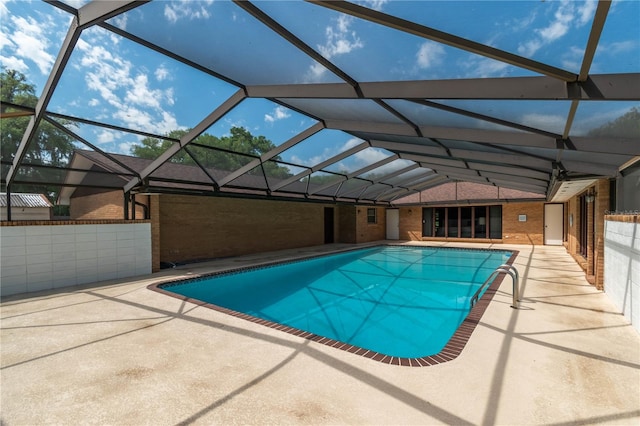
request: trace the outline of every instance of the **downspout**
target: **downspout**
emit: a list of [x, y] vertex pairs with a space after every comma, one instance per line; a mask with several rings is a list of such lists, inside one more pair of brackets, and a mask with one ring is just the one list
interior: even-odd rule
[[[148, 206], [140, 202], [136, 201], [135, 200], [135, 205], [140, 206], [143, 208], [144, 219], [146, 220], [150, 219], [149, 210]], [[134, 206], [134, 210], [135, 212], [135, 208]], [[135, 217], [134, 218], [135, 220]]]
[[129, 192], [124, 192], [124, 220], [129, 220]]
[[11, 198], [11, 194], [10, 185], [7, 185], [7, 190], [6, 194], [7, 200], [7, 219], [8, 221], [12, 221], [12, 217]]

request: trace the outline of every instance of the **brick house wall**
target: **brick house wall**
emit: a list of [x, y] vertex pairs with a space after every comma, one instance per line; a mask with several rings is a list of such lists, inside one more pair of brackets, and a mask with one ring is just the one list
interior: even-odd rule
[[343, 243], [355, 244], [357, 240], [356, 209], [356, 205], [339, 205], [337, 209], [338, 235], [336, 241]]
[[[362, 206], [356, 206], [356, 243], [362, 243], [374, 241], [383, 240], [386, 238], [386, 208], [382, 207]], [[368, 223], [367, 211], [370, 207], [376, 210], [376, 223]]]
[[[357, 243], [385, 239], [385, 208], [377, 208], [377, 224], [368, 224], [366, 220], [366, 206], [340, 205], [284, 201], [177, 195], [137, 196], [136, 201], [148, 206], [151, 222], [153, 271], [159, 270], [161, 262], [182, 262], [323, 244], [324, 240], [324, 207], [334, 208], [334, 241], [340, 243]], [[109, 191], [82, 194], [73, 198], [70, 207], [72, 218], [77, 220], [102, 219], [122, 219], [124, 206], [122, 191]], [[137, 206], [136, 218], [144, 218], [144, 208]], [[358, 216], [357, 209], [362, 212]]]
[[[503, 243], [519, 244], [540, 245], [544, 244], [544, 207], [545, 203], [539, 202], [529, 202], [525, 203], [507, 203], [502, 205], [502, 228]], [[519, 215], [526, 215], [526, 222], [520, 222], [519, 220]]]
[[[567, 240], [564, 245], [568, 251], [585, 272], [588, 280], [600, 290], [604, 290], [604, 226], [605, 212], [609, 210], [610, 200], [610, 184], [608, 179], [601, 179], [591, 186], [568, 201], [567, 216], [573, 215], [573, 226], [568, 225]], [[582, 225], [581, 220], [579, 198], [588, 193], [595, 193], [595, 201], [587, 204], [587, 239], [586, 244], [587, 257], [582, 256], [580, 252], [580, 230]]]
[[[70, 216], [71, 220], [93, 220], [110, 219], [119, 220], [124, 219], [124, 197], [122, 191], [100, 191], [82, 192], [78, 190], [79, 194], [72, 197], [70, 205]], [[140, 206], [136, 206], [136, 219], [144, 219], [144, 208]], [[144, 196], [140, 196], [135, 200], [142, 204], [148, 204], [148, 197]], [[130, 218], [132, 217], [132, 213], [130, 209]]]
[[[481, 242], [489, 241], [506, 243], [539, 245], [544, 243], [544, 202], [523, 202], [519, 203], [502, 203], [502, 232], [503, 238], [499, 240], [494, 239], [464, 238], [422, 237], [422, 207], [414, 206], [400, 207], [400, 239], [415, 241], [448, 241]], [[458, 205], [443, 204], [435, 206], [429, 205], [429, 207], [458, 207]], [[527, 214], [527, 222], [519, 222], [520, 214]], [[472, 203], [464, 206], [474, 206]], [[488, 204], [477, 204], [483, 206]]]
[[255, 200], [234, 198], [202, 197], [175, 195], [160, 195], [159, 200], [160, 257], [162, 261], [177, 262], [233, 256], [251, 253], [324, 244], [324, 204], [265, 200]]

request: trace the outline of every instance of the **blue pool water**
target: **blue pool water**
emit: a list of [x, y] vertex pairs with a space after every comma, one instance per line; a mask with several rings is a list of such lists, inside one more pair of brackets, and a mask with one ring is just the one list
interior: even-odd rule
[[423, 247], [381, 246], [257, 269], [214, 276], [163, 286], [164, 290], [261, 318], [391, 356], [413, 358], [436, 354], [442, 350], [470, 310], [470, 298], [495, 269], [509, 259], [511, 252], [499, 250], [477, 250]]

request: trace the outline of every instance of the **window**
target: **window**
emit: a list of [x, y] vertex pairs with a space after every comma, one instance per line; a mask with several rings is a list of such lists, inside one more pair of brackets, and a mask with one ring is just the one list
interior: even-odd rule
[[367, 211], [367, 223], [372, 224], [378, 223], [377, 222], [377, 213], [376, 215], [377, 210], [374, 208], [368, 208]]
[[422, 233], [423, 237], [428, 237], [433, 236], [437, 237], [458, 238], [483, 238], [502, 239], [502, 206], [499, 205], [495, 206], [457, 207], [422, 208], [423, 220], [423, 226]]

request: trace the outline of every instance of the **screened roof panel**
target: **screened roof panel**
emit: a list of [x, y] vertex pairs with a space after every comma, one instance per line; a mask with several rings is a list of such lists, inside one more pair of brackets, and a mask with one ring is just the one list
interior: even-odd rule
[[93, 149], [83, 142], [88, 142], [101, 151], [114, 154], [125, 154], [148, 159], [155, 159], [161, 150], [156, 151], [145, 149], [149, 146], [161, 146], [168, 147], [174, 143], [171, 139], [161, 139], [154, 136], [134, 133], [107, 126], [73, 120], [69, 120], [61, 117], [53, 116], [51, 120], [61, 125], [69, 131], [68, 135], [74, 138], [74, 143], [77, 148], [82, 149]]
[[231, 136], [231, 128], [244, 128], [252, 135], [259, 138], [263, 137], [275, 147], [285, 142], [291, 137], [313, 125], [316, 121], [291, 109], [265, 99], [248, 98], [243, 100], [209, 128], [205, 132], [221, 139]]
[[282, 101], [294, 107], [308, 112], [315, 117], [319, 117], [325, 120], [369, 121], [388, 123], [403, 124], [403, 121], [376, 103], [372, 100], [364, 99], [301, 99], [283, 98]]
[[365, 189], [365, 190], [360, 196], [360, 198], [367, 199], [374, 199], [378, 196], [391, 188], [391, 186], [382, 184], [373, 184]]
[[336, 194], [337, 197], [358, 197], [359, 193], [363, 191], [365, 187], [371, 185], [371, 182], [365, 180], [355, 179], [351, 179], [343, 182]]
[[403, 185], [409, 182], [413, 179], [416, 179], [425, 175], [433, 173], [430, 169], [419, 167], [405, 173], [389, 178], [383, 178], [381, 182], [386, 183], [393, 185], [397, 185], [399, 184]]
[[640, 68], [640, 42], [638, 42], [638, 28], [640, 28], [640, 1], [613, 1], [611, 5], [594, 58], [591, 73], [637, 73]]
[[321, 172], [313, 172], [309, 177], [309, 188], [310, 192], [317, 192], [322, 189], [333, 186], [338, 183], [344, 180], [343, 176], [331, 173]]
[[389, 163], [362, 174], [358, 175], [359, 178], [365, 179], [376, 180], [410, 166], [416, 164], [413, 161], [401, 159], [397, 159]]
[[[405, 191], [400, 185], [415, 189], [450, 179], [486, 181], [485, 175], [504, 186], [520, 189], [528, 184], [553, 199], [552, 176], [575, 180], [585, 175], [616, 176], [621, 166], [640, 153], [640, 44], [637, 37], [640, 17], [639, 2], [470, 2], [466, 1], [322, 2], [202, 1], [101, 2], [76, 12], [87, 2], [7, 2], [2, 5], [8, 19], [0, 21], [5, 42], [0, 60], [3, 78], [24, 78], [27, 90], [15, 98], [11, 80], [3, 81], [1, 113], [2, 125], [2, 185], [30, 177], [22, 168], [38, 163], [65, 168], [75, 163], [81, 171], [97, 167], [115, 175], [125, 193], [160, 189], [276, 196], [284, 194], [302, 198], [334, 197], [341, 202], [388, 201]], [[37, 123], [35, 132], [25, 124], [33, 115]], [[380, 182], [391, 182], [395, 187], [381, 192]], [[67, 172], [75, 180], [83, 172]]]
[[323, 169], [323, 170], [336, 173], [349, 174], [356, 171], [392, 156], [393, 154], [385, 149], [368, 147], [350, 156]]
[[438, 108], [439, 103], [434, 102], [429, 106], [410, 101], [400, 100], [389, 100], [388, 103], [418, 126], [432, 126], [449, 127], [472, 128], [483, 128], [487, 127], [487, 122], [458, 113], [448, 111]]
[[[386, 12], [411, 21], [467, 39], [494, 47], [514, 54], [546, 63], [577, 73], [580, 68], [580, 52], [575, 52], [586, 46], [594, 15], [596, 3], [589, 1], [574, 2], [536, 1], [473, 1], [457, 1], [452, 5], [444, 1], [415, 2], [408, 7], [406, 2], [390, 2], [384, 7]], [[469, 63], [486, 69], [487, 75], [502, 76], [513, 75], [510, 70], [498, 63], [490, 64], [482, 60]], [[479, 19], [480, 16], [490, 16], [492, 19]], [[557, 50], [563, 52], [561, 55], [556, 54]]]
[[296, 165], [312, 167], [359, 145], [361, 145], [364, 141], [341, 131], [330, 130], [326, 129], [313, 135], [281, 153], [280, 157], [285, 161]]
[[[36, 82], [35, 95], [41, 96], [47, 76], [53, 69], [57, 53], [61, 49], [67, 28], [72, 19], [70, 15], [45, 2], [35, 2], [17, 1], [12, 3], [6, 9], [6, 15], [0, 15], [0, 32], [3, 36], [0, 64], [8, 69], [20, 71], [29, 77], [30, 82]], [[4, 8], [6, 3], [2, 2]]]
[[334, 197], [339, 189], [342, 187], [343, 183], [345, 183], [348, 181], [342, 181], [340, 182], [332, 185], [325, 188], [319, 189], [316, 188], [315, 194], [323, 196]]
[[[529, 71], [476, 55], [420, 37], [346, 14], [304, 2], [287, 2], [287, 8], [282, 8], [272, 2], [260, 3], [260, 7], [272, 14], [306, 43], [314, 48], [353, 78], [359, 81], [387, 81], [433, 79], [485, 77], [499, 70], [502, 75], [534, 75]], [[388, 2], [400, 8], [410, 11], [423, 2]], [[313, 25], [299, 16], [313, 16]]]
[[272, 84], [318, 82], [335, 82], [339, 80], [332, 72], [325, 72], [324, 68], [252, 16], [233, 3], [226, 1], [171, 2], [155, 1], [140, 6], [120, 17], [112, 18], [109, 23], [122, 28], [134, 35], [170, 51], [177, 52], [184, 58], [228, 78], [243, 84]]
[[226, 185], [231, 186], [236, 186], [244, 188], [258, 189], [265, 190], [269, 188], [266, 180], [261, 166], [257, 166], [249, 171], [249, 172], [231, 181]]
[[[438, 103], [474, 113], [485, 115], [502, 120], [544, 131], [556, 133], [561, 135], [565, 127], [571, 103], [570, 101], [563, 101], [507, 100], [443, 100]], [[485, 122], [479, 126], [483, 128], [489, 127], [494, 128], [491, 124]]]
[[571, 136], [615, 137], [631, 138], [636, 140], [640, 139], [640, 127], [638, 124], [640, 121], [640, 101], [628, 102], [596, 101], [583, 102], [578, 106], [570, 133]]
[[492, 146], [487, 144], [464, 141], [456, 140], [442, 139], [438, 139], [445, 147], [449, 149], [466, 150], [485, 153], [505, 153], [505, 145], [498, 145]]
[[[175, 130], [194, 127], [235, 92], [239, 88], [111, 32], [99, 27], [91, 27], [82, 33], [50, 103], [49, 110], [54, 112], [140, 131], [163, 135]], [[104, 45], [111, 45], [108, 50]]]

